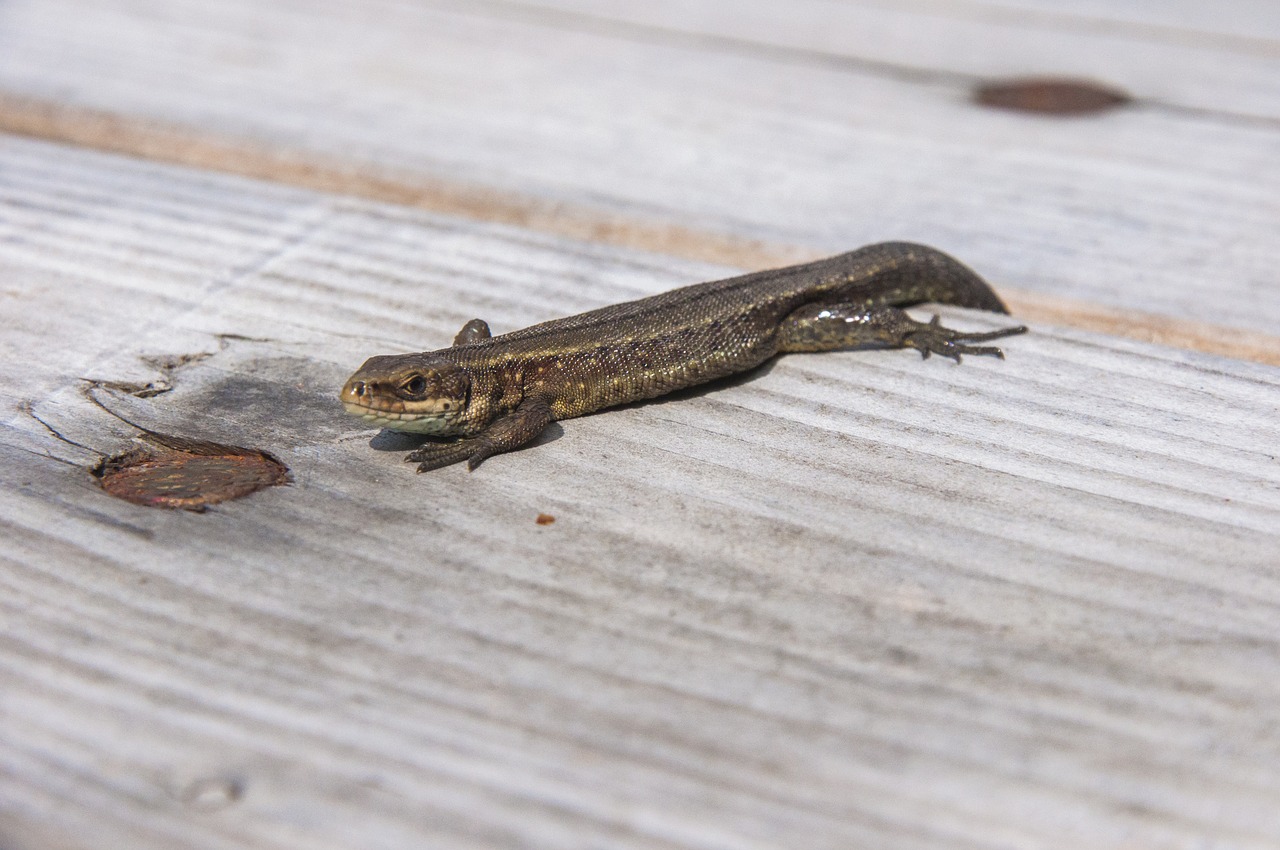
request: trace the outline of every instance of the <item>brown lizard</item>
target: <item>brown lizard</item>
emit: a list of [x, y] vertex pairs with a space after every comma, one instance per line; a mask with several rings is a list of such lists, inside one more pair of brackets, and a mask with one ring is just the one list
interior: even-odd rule
[[422, 472], [466, 460], [472, 470], [488, 457], [529, 444], [550, 423], [625, 403], [651, 398], [753, 368], [779, 353], [868, 348], [914, 348], [927, 358], [932, 352], [960, 361], [962, 354], [1004, 356], [1000, 348], [973, 344], [1026, 332], [1022, 325], [984, 333], [967, 333], [911, 318], [900, 308], [927, 301], [1004, 313], [1008, 310], [988, 285], [970, 269], [938, 250], [911, 243], [882, 243], [816, 262], [699, 284], [549, 322], [492, 338], [486, 322], [474, 318], [457, 334], [452, 347], [430, 352], [372, 357], [345, 383], [340, 396], [347, 411], [376, 426], [437, 437], [407, 456]]

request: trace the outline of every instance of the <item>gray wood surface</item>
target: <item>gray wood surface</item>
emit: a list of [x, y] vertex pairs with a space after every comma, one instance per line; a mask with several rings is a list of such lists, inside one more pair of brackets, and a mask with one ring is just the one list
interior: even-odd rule
[[[797, 0], [790, 2], [559, 0], [286, 0], [0, 0], [0, 850], [134, 848], [1280, 848], [1280, 297], [1280, 4], [1118, 0]], [[945, 362], [898, 351], [789, 356], [737, 382], [554, 426], [535, 448], [420, 476], [400, 460], [412, 442], [365, 430], [337, 408], [335, 388], [369, 354], [439, 347], [475, 315], [501, 331], [753, 267], [841, 251], [883, 238], [917, 238], [953, 252], [991, 278], [1033, 332], [1007, 341], [1008, 361]], [[134, 423], [166, 433], [264, 448], [289, 464], [294, 482], [197, 515], [144, 509], [105, 496], [87, 471], [103, 456], [137, 445]], [[982, 110], [968, 103], [976, 81], [1025, 74], [1079, 75], [1130, 89], [1136, 105], [1101, 117], [1061, 120]], [[1003, 318], [944, 309], [949, 325], [991, 329]]]
[[[9, 137], [0, 141], [0, 269], [5, 307], [0, 444], [0, 846], [25, 848], [462, 847], [1275, 847], [1280, 830], [1280, 741], [1274, 720], [1279, 691], [1280, 369], [1043, 325], [1008, 343], [1007, 362], [969, 358], [962, 366], [900, 352], [790, 356], [745, 382], [565, 423], [537, 447], [464, 469], [415, 476], [397, 449], [337, 411], [334, 388], [369, 353], [442, 346], [463, 321], [479, 314], [501, 331], [724, 272], [707, 264]], [[136, 431], [86, 400], [86, 380], [119, 385], [169, 383], [171, 391], [144, 399], [104, 387], [95, 398], [147, 428], [270, 449], [291, 465], [295, 483], [199, 515], [151, 511], [106, 498], [85, 471], [99, 452], [126, 449]], [[949, 309], [954, 325], [994, 328], [999, 317]]]
[[[1206, 323], [1230, 345], [1233, 329], [1271, 334], [1280, 322], [1272, 287], [1279, 264], [1280, 34], [1272, 4], [1230, 3], [1214, 22], [1183, 5], [1132, 3], [1053, 10], [1045, 4], [795, 2], [769, 3], [468, 2], [122, 3], [104, 0], [11, 0], [0, 8], [0, 87], [9, 93], [0, 126], [228, 169], [306, 179], [336, 160], [365, 178], [349, 180], [376, 196], [453, 209], [473, 195], [489, 198], [468, 213], [535, 219], [532, 223], [591, 233], [621, 244], [746, 266], [760, 263], [753, 245], [776, 246], [767, 256], [829, 254], [888, 237], [939, 244], [981, 266], [1004, 288], [1091, 305]], [[1079, 73], [1128, 87], [1141, 101], [1134, 109], [1090, 120], [1051, 120], [979, 110], [967, 101], [976, 79], [1020, 73]], [[72, 111], [65, 120], [21, 108], [12, 95]], [[143, 129], [155, 121], [188, 134], [159, 146]], [[75, 108], [101, 110], [114, 117], [106, 125], [76, 119]], [[251, 150], [274, 152], [292, 165], [261, 168]], [[1123, 330], [1124, 320], [1082, 326]]]

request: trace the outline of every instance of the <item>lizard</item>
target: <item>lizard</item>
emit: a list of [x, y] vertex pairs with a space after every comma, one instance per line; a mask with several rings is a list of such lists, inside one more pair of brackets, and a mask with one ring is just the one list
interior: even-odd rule
[[626, 403], [648, 399], [752, 369], [780, 353], [862, 349], [915, 348], [925, 359], [934, 353], [960, 361], [962, 354], [1004, 356], [1001, 348], [975, 344], [1026, 332], [1024, 325], [975, 334], [941, 326], [937, 314], [927, 323], [912, 318], [902, 308], [928, 301], [1007, 314], [1006, 306], [980, 276], [947, 254], [925, 245], [888, 241], [818, 261], [689, 286], [494, 336], [485, 321], [473, 318], [458, 332], [451, 347], [428, 352], [370, 357], [344, 384], [339, 398], [347, 411], [378, 427], [434, 437], [405, 458], [422, 472], [465, 461], [471, 471], [494, 454], [512, 451], [535, 440], [550, 423]]

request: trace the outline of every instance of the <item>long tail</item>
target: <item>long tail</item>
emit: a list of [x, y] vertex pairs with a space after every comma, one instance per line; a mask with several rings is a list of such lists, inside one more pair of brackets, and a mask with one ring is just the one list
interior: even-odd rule
[[822, 262], [831, 265], [831, 273], [838, 275], [846, 269], [853, 283], [847, 292], [849, 302], [865, 302], [869, 306], [906, 306], [929, 301], [1008, 314], [1008, 309], [988, 284], [972, 270], [949, 255], [928, 246], [905, 242], [886, 242], [868, 246]]

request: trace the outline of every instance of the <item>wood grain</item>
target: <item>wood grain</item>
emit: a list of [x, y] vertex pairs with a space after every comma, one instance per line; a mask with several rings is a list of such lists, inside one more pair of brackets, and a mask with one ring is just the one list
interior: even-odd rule
[[[569, 422], [538, 446], [465, 470], [413, 475], [393, 441], [359, 429], [334, 404], [334, 387], [368, 353], [438, 346], [476, 314], [502, 330], [716, 275], [722, 266], [11, 138], [0, 147], [0, 260], [21, 311], [51, 324], [32, 372], [5, 361], [0, 449], [0, 843], [7, 848], [708, 847], [1273, 847], [1280, 828], [1280, 739], [1270, 718], [1278, 697], [1280, 370], [1046, 325], [1008, 343], [1008, 361], [924, 362], [907, 352], [791, 356], [743, 382]], [[96, 391], [103, 405], [148, 428], [269, 449], [292, 467], [295, 483], [198, 515], [147, 510], [105, 497], [84, 470], [98, 455], [126, 447], [133, 430], [86, 399], [84, 377], [123, 388]], [[994, 327], [995, 316], [947, 310], [949, 322]], [[171, 391], [138, 399], [127, 385], [168, 380]], [[23, 338], [6, 308], [5, 340]]]
[[1280, 18], [1269, 4], [1249, 0], [1229, 4], [1231, 15], [1212, 15], [1183, 4], [1051, 4], [1043, 2], [992, 4], [951, 0], [908, 0], [904, 2], [828, 2], [808, 0], [783, 5], [760, 2], [733, 5], [731, 15], [722, 0], [666, 0], [634, 5], [623, 0], [541, 0], [535, 3], [489, 0], [477, 4], [440, 3], [441, 7], [549, 27], [606, 34], [621, 39], [664, 44], [690, 44], [705, 53], [724, 52], [941, 85], [966, 86], [980, 79], [1026, 73], [1029, 67], [1064, 76], [1101, 77], [1136, 92], [1151, 105], [1274, 123], [1280, 115], [1273, 70], [1280, 55]]
[[[1270, 336], [1278, 324], [1273, 271], [1277, 266], [1276, 105], [1274, 31], [1259, 12], [1253, 42], [1212, 37], [1195, 44], [1166, 31], [1177, 14], [1155, 15], [1152, 31], [1123, 27], [1106, 36], [1088, 15], [998, 12], [981, 5], [885, 7], [862, 3], [736, 4], [732, 16], [705, 4], [640, 13], [603, 1], [559, 4], [471, 3], [121, 4], [18, 1], [5, 5], [0, 83], [14, 102], [83, 110], [109, 119], [88, 130], [55, 116], [49, 136], [201, 164], [220, 162], [231, 170], [336, 187], [343, 182], [375, 192], [547, 223], [576, 233], [618, 234], [648, 247], [698, 245], [703, 256], [751, 267], [751, 246], [809, 257], [888, 238], [916, 238], [962, 255], [1003, 285], [1092, 307], [1206, 324], [1179, 335], [1179, 344], [1218, 336], [1217, 327]], [[982, 111], [967, 101], [975, 77], [1034, 72], [1086, 73], [1133, 89], [1142, 107], [1088, 120], [1055, 121]], [[0, 109], [0, 127], [34, 133], [31, 111]], [[1274, 352], [1271, 341], [1250, 336], [1237, 350]], [[663, 10], [661, 33], [643, 30]], [[746, 245], [740, 263], [725, 257]]]

